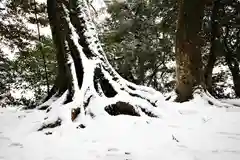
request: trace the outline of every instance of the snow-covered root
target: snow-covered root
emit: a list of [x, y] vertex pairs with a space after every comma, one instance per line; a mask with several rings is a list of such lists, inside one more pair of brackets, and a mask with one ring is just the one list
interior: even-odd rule
[[[47, 128], [53, 128], [65, 123], [73, 122], [79, 125], [75, 126], [83, 128], [87, 124], [86, 119], [91, 119], [103, 115], [109, 115], [114, 116], [123, 114], [125, 115], [138, 116], [161, 117], [162, 116], [156, 106], [164, 106], [164, 100], [163, 95], [153, 89], [148, 88], [150, 92], [139, 90], [140, 86], [133, 88], [129, 87], [128, 85], [123, 83], [118, 83], [125, 80], [121, 78], [121, 77], [117, 80], [112, 77], [107, 71], [102, 68], [105, 62], [98, 59], [87, 59], [83, 53], [82, 55], [84, 68], [84, 73], [83, 82], [81, 89], [79, 88], [77, 79], [76, 72], [74, 65], [70, 65], [73, 78], [73, 84], [74, 92], [73, 101], [69, 103], [65, 104], [67, 98], [68, 92], [66, 92], [59, 98], [53, 97], [43, 104], [39, 108], [50, 105], [47, 110], [47, 116], [44, 121], [39, 128], [39, 132], [40, 131]], [[73, 61], [68, 63], [73, 64]], [[72, 61], [70, 56], [70, 61]]]
[[[101, 66], [101, 62], [97, 63], [92, 60], [87, 60], [89, 65], [87, 69], [88, 69], [88, 74], [86, 74], [83, 80], [83, 84], [81, 89], [77, 88], [76, 80], [76, 76], [73, 77], [73, 81], [75, 89], [75, 93], [72, 102], [65, 104], [66, 99], [68, 92], [65, 92], [61, 97], [56, 100], [53, 98], [46, 102], [39, 107], [50, 105], [47, 110], [47, 116], [42, 124], [39, 128], [39, 132], [40, 131], [46, 128], [51, 128], [56, 127], [64, 123], [74, 122], [78, 127], [80, 123], [82, 126], [86, 126], [86, 119], [92, 119], [98, 116], [106, 115], [109, 116], [125, 115], [136, 116], [145, 116], [154, 117], [158, 118], [162, 116], [159, 110], [156, 106], [163, 107], [164, 105], [164, 101], [163, 97], [159, 92], [151, 90], [152, 92], [147, 93], [146, 91], [137, 90], [137, 89], [130, 91], [130, 89], [126, 90], [127, 86], [120, 85], [120, 84], [112, 79], [107, 72], [103, 70]], [[76, 75], [74, 67], [71, 68], [73, 75]], [[132, 94], [135, 92], [136, 94]]]
[[171, 92], [167, 95], [165, 95], [165, 100], [169, 102], [174, 102], [176, 100], [177, 96], [176, 92], [175, 91], [174, 89], [172, 92]]
[[200, 96], [211, 105], [222, 108], [223, 107], [227, 108], [231, 108], [238, 107], [232, 104], [221, 101], [215, 98], [206, 90], [200, 89], [196, 89], [193, 95], [194, 95], [194, 99], [196, 96]]
[[220, 101], [226, 103], [231, 104], [237, 107], [240, 107], [240, 99], [223, 99]]
[[[205, 101], [211, 105], [218, 107], [232, 108], [233, 107], [240, 107], [240, 103], [233, 103], [232, 101], [232, 103], [228, 101], [220, 100], [215, 98], [206, 90], [201, 87], [196, 87], [198, 88], [194, 91], [193, 95], [193, 99], [198, 97], [199, 96]], [[165, 100], [169, 101], [170, 102], [174, 102], [176, 100], [177, 96], [176, 92], [174, 91], [170, 93]]]
[[50, 106], [60, 97], [56, 95], [58, 94], [56, 92], [53, 96], [46, 101], [40, 105], [35, 108], [39, 110], [44, 110], [48, 108], [50, 107], [48, 106]]

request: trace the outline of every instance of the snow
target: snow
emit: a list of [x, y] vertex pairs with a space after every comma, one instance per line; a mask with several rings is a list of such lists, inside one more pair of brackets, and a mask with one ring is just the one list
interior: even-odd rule
[[240, 106], [240, 99], [223, 99], [222, 102], [228, 103], [236, 106]]
[[[47, 114], [43, 111], [37, 110], [18, 110], [12, 107], [4, 108], [0, 108], [0, 160], [52, 160], [113, 160], [144, 160], [148, 159], [155, 160], [161, 159], [168, 160], [240, 160], [240, 108], [220, 108], [210, 105], [203, 99], [199, 96], [192, 101], [180, 104], [171, 102], [165, 102], [165, 106], [159, 106], [158, 108], [162, 115], [162, 118], [137, 117], [125, 116], [108, 116], [105, 114], [98, 115], [92, 120], [88, 120], [85, 128], [75, 128], [79, 125], [79, 121], [73, 122], [67, 120], [63, 120], [62, 126], [51, 129], [46, 129], [41, 132], [37, 130]], [[70, 117], [70, 108], [64, 105], [65, 117]], [[55, 101], [56, 105], [60, 105]]]
[[[12, 107], [4, 108], [0, 108], [0, 159], [7, 160], [80, 160], [109, 160], [113, 159], [126, 160], [142, 160], [149, 159], [156, 160], [160, 159], [175, 160], [223, 160], [227, 159], [236, 160], [240, 159], [240, 113], [240, 109], [226, 103], [226, 101], [221, 102], [216, 100], [207, 94], [200, 95], [196, 94], [194, 100], [182, 104], [165, 101], [163, 95], [153, 89], [142, 86], [138, 86], [124, 80], [112, 69], [103, 52], [98, 39], [94, 25], [91, 21], [90, 9], [85, 5], [79, 8], [81, 11], [78, 17], [85, 20], [85, 29], [84, 34], [87, 38], [91, 50], [93, 54], [93, 58], [87, 58], [83, 51], [82, 46], [78, 43], [79, 37], [68, 16], [65, 20], [69, 23], [70, 38], [77, 49], [82, 61], [83, 66], [84, 76], [82, 87], [79, 88], [74, 68], [72, 64], [71, 71], [73, 76], [74, 94], [73, 101], [67, 104], [63, 105], [68, 92], [66, 92], [59, 98], [54, 96], [38, 108], [48, 105], [51, 109], [47, 114], [43, 111], [37, 110], [20, 110]], [[104, 76], [118, 93], [114, 98], [108, 98], [101, 94], [97, 94], [93, 84], [93, 75], [96, 68], [101, 69]], [[122, 100], [135, 106], [141, 117], [122, 116], [109, 116], [105, 110], [106, 106]], [[57, 127], [45, 129], [38, 131], [43, 125], [53, 123], [59, 119], [61, 120], [61, 125]], [[72, 123], [71, 116], [71, 111], [76, 107], [81, 107], [80, 114]], [[139, 105], [144, 109], [155, 113], [160, 118], [151, 118], [146, 115], [139, 109]], [[84, 104], [88, 98], [92, 99], [85, 109]], [[214, 103], [214, 105], [209, 105], [208, 100]], [[73, 62], [69, 56], [69, 63]], [[139, 97], [146, 97], [149, 101]], [[159, 107], [152, 107], [154, 103]], [[138, 96], [130, 96], [130, 93]], [[66, 7], [65, 8], [66, 14], [68, 14]], [[114, 81], [113, 76], [118, 80]]]

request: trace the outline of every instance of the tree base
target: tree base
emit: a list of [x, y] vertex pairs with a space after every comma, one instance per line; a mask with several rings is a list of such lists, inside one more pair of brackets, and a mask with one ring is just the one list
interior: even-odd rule
[[[209, 103], [210, 105], [222, 108], [223, 107], [225, 108], [240, 107], [240, 105], [236, 104], [233, 104], [219, 100], [215, 98], [206, 90], [201, 87], [199, 87], [194, 91], [193, 96], [192, 100], [193, 99], [197, 97], [198, 96], [199, 96]], [[176, 101], [177, 97], [177, 94], [174, 92], [173, 92], [164, 100], [171, 102], [178, 102]], [[191, 100], [190, 98], [189, 101]]]
[[[71, 122], [84, 124], [86, 127], [84, 120], [86, 118], [93, 118], [97, 116], [104, 115], [116, 116], [119, 115], [142, 116], [154, 117], [157, 118], [161, 116], [158, 106], [163, 106], [165, 101], [163, 95], [153, 89], [148, 87], [140, 86], [133, 84], [125, 80], [116, 73], [105, 61], [92, 66], [92, 68], [88, 68], [88, 74], [84, 75], [83, 84], [80, 90], [76, 82], [77, 81], [73, 81], [73, 88], [75, 88], [73, 96], [71, 102], [66, 103], [67, 98], [69, 94], [69, 91], [67, 91], [59, 97], [55, 95], [37, 108], [41, 110], [46, 108], [47, 116], [38, 131], [48, 128], [56, 127], [65, 122]], [[75, 75], [75, 70], [72, 64], [71, 70], [73, 75]], [[91, 70], [93, 74], [89, 73]]]

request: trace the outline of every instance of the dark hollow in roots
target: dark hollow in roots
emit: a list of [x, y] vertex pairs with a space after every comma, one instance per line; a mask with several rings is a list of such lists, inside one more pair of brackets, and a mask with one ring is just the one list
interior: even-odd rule
[[108, 114], [115, 116], [122, 114], [124, 115], [139, 116], [140, 116], [140, 114], [136, 112], [136, 111], [132, 105], [128, 103], [124, 102], [118, 102], [115, 104], [113, 104], [105, 107], [105, 111], [109, 113]]

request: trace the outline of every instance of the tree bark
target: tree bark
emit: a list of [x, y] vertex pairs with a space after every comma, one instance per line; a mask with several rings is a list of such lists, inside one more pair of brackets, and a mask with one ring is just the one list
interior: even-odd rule
[[[50, 93], [45, 100], [46, 101], [56, 94], [56, 96], [60, 97], [66, 90], [71, 90], [71, 76], [69, 66], [67, 63], [67, 57], [66, 53], [70, 51], [67, 50], [66, 43], [66, 32], [63, 25], [63, 19], [64, 14], [59, 3], [58, 4], [56, 0], [48, 0], [47, 3], [47, 8], [49, 21], [51, 28], [53, 40], [57, 51], [56, 53], [58, 69], [57, 75], [54, 86], [53, 87], [50, 92]], [[70, 95], [68, 101], [70, 101], [71, 97]]]
[[176, 101], [181, 102], [187, 101], [193, 97], [193, 92], [196, 86], [201, 86], [204, 78], [202, 68], [202, 64], [201, 49], [200, 40], [201, 42], [200, 36], [202, 24], [202, 20], [204, 11], [204, 0], [178, 0], [178, 6], [179, 10], [177, 28], [175, 53], [176, 51], [176, 62], [177, 66], [176, 71], [177, 79], [176, 90], [177, 96]]

